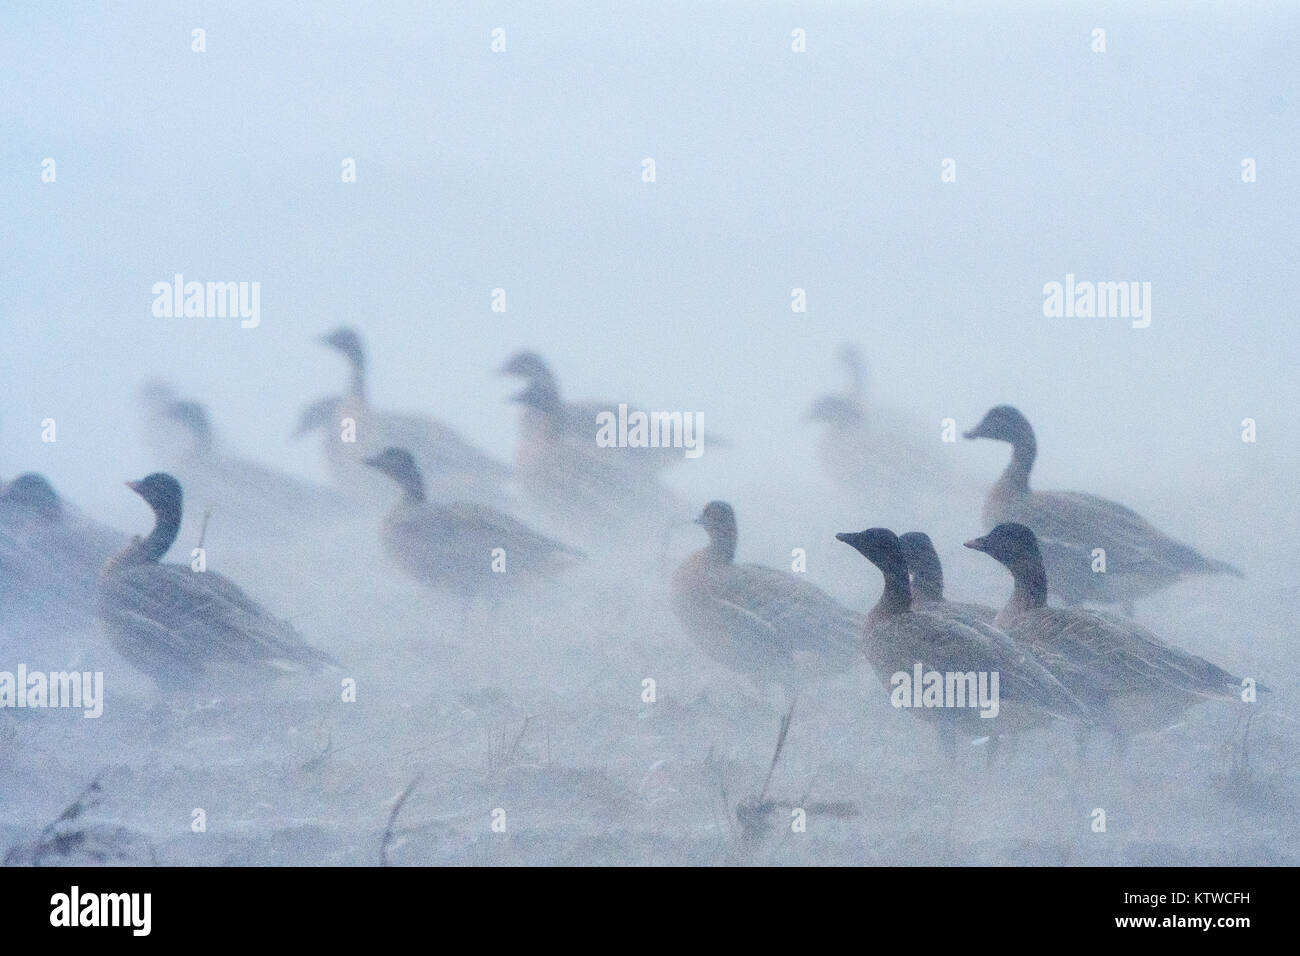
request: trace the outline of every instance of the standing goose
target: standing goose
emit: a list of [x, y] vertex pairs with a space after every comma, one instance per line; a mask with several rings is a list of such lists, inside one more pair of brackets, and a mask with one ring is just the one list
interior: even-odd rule
[[[584, 555], [535, 531], [510, 516], [488, 506], [458, 501], [440, 505], [429, 501], [418, 465], [406, 449], [391, 447], [364, 462], [395, 481], [404, 495], [384, 521], [381, 540], [387, 554], [412, 577], [423, 583], [458, 594], [467, 604], [482, 592], [496, 596], [518, 590], [520, 582], [553, 575]], [[502, 571], [493, 570], [496, 559], [504, 562]]]
[[[1241, 577], [1241, 571], [1224, 562], [1205, 558], [1191, 547], [1166, 536], [1130, 509], [1108, 499], [1076, 492], [1031, 492], [1028, 479], [1036, 457], [1036, 439], [1028, 420], [1015, 408], [1005, 405], [992, 408], [975, 428], [965, 433], [967, 439], [986, 438], [1008, 442], [1014, 447], [1011, 460], [987, 497], [982, 514], [986, 530], [1007, 522], [1020, 523], [1035, 531], [1052, 591], [1068, 604], [1084, 602], [1129, 604], [1190, 574], [1229, 574]], [[1094, 548], [1105, 551], [1106, 569], [1102, 574], [1092, 570]]]
[[[498, 374], [522, 378], [526, 387], [521, 394], [544, 396], [543, 402], [522, 402], [520, 444], [553, 438], [558, 431], [566, 441], [575, 440], [584, 444], [593, 444], [597, 428], [596, 417], [603, 412], [618, 413], [619, 402], [586, 401], [573, 403], [562, 400], [556, 376], [536, 352], [524, 351], [513, 356], [498, 370]], [[623, 467], [636, 472], [651, 473], [676, 465], [683, 460], [682, 448], [662, 447], [631, 447], [618, 449]], [[625, 401], [631, 411], [638, 406]]]
[[1099, 720], [1109, 727], [1122, 745], [1135, 733], [1168, 727], [1191, 705], [1203, 699], [1239, 700], [1243, 681], [1210, 662], [1167, 645], [1142, 625], [1088, 609], [1048, 607], [1046, 603], [1049, 578], [1033, 531], [1021, 524], [1003, 523], [984, 536], [965, 543], [967, 547], [989, 554], [1010, 571], [1015, 581], [1012, 596], [996, 620], [1019, 645], [1032, 651], [1073, 693], [1095, 710]]
[[860, 645], [864, 616], [845, 608], [820, 589], [795, 574], [753, 564], [735, 564], [737, 525], [732, 506], [720, 500], [708, 503], [696, 521], [709, 535], [709, 545], [686, 558], [675, 571], [670, 582], [674, 615], [693, 642], [710, 657], [762, 686], [772, 683], [779, 684], [790, 698], [805, 675], [829, 676], [846, 671], [861, 658]]
[[942, 566], [931, 539], [924, 532], [908, 532], [898, 537], [907, 564], [914, 606], [937, 613], [965, 620], [971, 619], [992, 624], [997, 614], [996, 610], [981, 605], [947, 601], [943, 595], [944, 583]]
[[946, 685], [950, 675], [986, 675], [991, 689], [993, 674], [998, 678], [996, 717], [982, 717], [980, 708], [970, 706], [911, 706], [914, 715], [937, 722], [941, 742], [951, 757], [959, 730], [971, 736], [999, 735], [1044, 724], [1055, 718], [1088, 720], [1085, 706], [1034, 657], [1014, 644], [1010, 637], [995, 627], [978, 620], [961, 620], [913, 605], [907, 563], [898, 538], [889, 529], [875, 528], [860, 532], [836, 534], [836, 538], [854, 548], [880, 570], [884, 578], [883, 594], [866, 619], [866, 654], [888, 694], [912, 679], [918, 664], [924, 673], [938, 672]]
[[206, 407], [197, 401], [180, 399], [171, 388], [155, 381], [144, 388], [146, 437], [155, 453], [167, 458], [170, 472], [183, 483], [193, 511], [196, 506], [214, 509], [217, 519], [214, 529], [228, 529], [241, 539], [255, 533], [263, 537], [299, 537], [304, 524], [318, 524], [344, 518], [351, 510], [351, 502], [337, 490], [298, 478], [225, 450], [218, 441]]
[[[658, 479], [656, 459], [641, 456], [643, 451], [670, 452], [677, 459], [683, 458], [683, 449], [608, 448], [598, 446], [595, 406], [568, 406], [561, 400], [549, 373], [531, 375], [525, 388], [510, 399], [521, 406], [521, 434], [514, 461], [518, 484], [537, 504], [565, 525], [602, 536], [611, 528], [641, 517], [649, 518], [652, 524], [679, 510], [676, 500]], [[534, 368], [527, 352], [508, 363], [505, 369]]]
[[843, 345], [836, 358], [847, 371], [849, 383], [847, 390], [818, 397], [802, 420], [823, 426], [817, 445], [817, 452], [824, 474], [854, 501], [867, 504], [875, 512], [894, 507], [900, 520], [924, 510], [918, 499], [927, 495], [950, 494], [962, 488], [962, 481], [940, 450], [940, 430], [926, 427], [904, 414], [868, 401], [866, 363], [857, 346]]
[[160, 563], [177, 536], [182, 516], [182, 490], [178, 481], [167, 473], [155, 473], [126, 485], [143, 498], [155, 514], [155, 527], [145, 539], [138, 536], [105, 563], [99, 578], [98, 617], [119, 654], [166, 690], [181, 689], [201, 683], [229, 684], [268, 679], [287, 672], [320, 670], [333, 664], [328, 656], [305, 643], [288, 622], [275, 618], [228, 579], [213, 571], [194, 571], [189, 564]]
[[[336, 481], [343, 487], [369, 495], [383, 490], [364, 461], [390, 446], [409, 448], [438, 497], [497, 502], [503, 500], [510, 469], [465, 440], [452, 427], [424, 416], [385, 412], [371, 408], [367, 397], [366, 358], [359, 333], [344, 326], [322, 337], [320, 341], [346, 358], [351, 375], [347, 394], [318, 400], [304, 410], [294, 436], [323, 428], [325, 458]], [[355, 441], [340, 441], [344, 419], [355, 423]]]

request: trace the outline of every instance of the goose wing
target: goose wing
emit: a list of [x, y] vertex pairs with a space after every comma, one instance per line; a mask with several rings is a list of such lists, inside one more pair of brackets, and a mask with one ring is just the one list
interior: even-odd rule
[[1018, 638], [1022, 633], [1036, 653], [1042, 647], [1041, 657], [1050, 668], [1079, 682], [1070, 686], [1087, 687], [1102, 695], [1163, 690], [1207, 696], [1227, 697], [1241, 683], [1236, 678], [1206, 660], [1170, 647], [1142, 626], [1085, 609], [1042, 608], [1023, 618], [1026, 624], [1012, 628]]
[[895, 670], [909, 671], [918, 662], [927, 668], [947, 673], [997, 672], [999, 676], [999, 696], [1029, 704], [1056, 715], [1075, 718], [1086, 716], [1087, 709], [1041, 661], [1017, 645], [1010, 636], [993, 626], [977, 621], [963, 621], [927, 611], [913, 611], [886, 619], [872, 631], [873, 645], [884, 650], [882, 663]]
[[788, 572], [752, 564], [735, 565], [723, 589], [728, 598], [745, 607], [782, 633], [789, 635], [793, 648], [848, 663], [860, 656], [866, 616], [844, 607], [816, 586]]
[[447, 532], [467, 539], [475, 538], [488, 542], [496, 542], [490, 547], [504, 547], [508, 554], [512, 551], [540, 558], [555, 554], [583, 557], [583, 553], [537, 531], [518, 519], [489, 506], [470, 502], [457, 502], [440, 509]]
[[128, 628], [148, 638], [154, 652], [176, 659], [265, 665], [281, 669], [296, 669], [296, 665], [316, 668], [334, 663], [327, 655], [304, 643], [289, 623], [274, 617], [230, 580], [213, 571], [195, 572], [187, 565], [150, 563], [119, 568], [113, 574], [106, 600], [109, 613]]
[[1240, 574], [1235, 568], [1207, 559], [1194, 549], [1164, 534], [1130, 508], [1099, 496], [1074, 492], [1034, 493], [1023, 505], [1025, 522], [1039, 536], [1040, 546], [1069, 555], [1070, 566], [1078, 568], [1080, 573], [1090, 573], [1091, 549], [1098, 547], [1106, 548], [1107, 573], [1140, 575], [1157, 578], [1175, 578], [1184, 573], [1219, 571]]

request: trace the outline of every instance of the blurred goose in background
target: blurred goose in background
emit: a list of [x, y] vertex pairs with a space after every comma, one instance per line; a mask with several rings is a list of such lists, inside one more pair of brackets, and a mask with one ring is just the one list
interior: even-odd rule
[[[467, 605], [480, 593], [496, 598], [521, 591], [532, 580], [553, 576], [583, 554], [539, 533], [514, 518], [488, 506], [460, 501], [440, 504], [429, 501], [418, 465], [406, 449], [391, 447], [364, 462], [396, 482], [403, 496], [384, 521], [381, 538], [386, 553], [412, 578], [430, 586], [458, 594]], [[497, 560], [503, 562], [499, 571], [493, 568]]]
[[525, 374], [517, 369], [533, 370], [524, 389], [509, 399], [521, 406], [521, 433], [515, 456], [515, 474], [520, 487], [545, 512], [547, 517], [580, 534], [604, 537], [610, 528], [643, 522], [658, 526], [680, 513], [682, 506], [658, 479], [661, 457], [643, 456], [642, 452], [669, 453], [678, 461], [684, 457], [683, 448], [643, 448], [601, 447], [596, 443], [598, 411], [617, 411], [617, 404], [601, 408], [594, 405], [569, 406], [564, 404], [545, 365], [533, 365], [533, 353], [523, 353], [506, 364], [503, 373]]
[[975, 604], [947, 601], [943, 595], [944, 583], [942, 565], [931, 539], [924, 532], [908, 532], [898, 537], [907, 565], [914, 607], [960, 619], [972, 619], [992, 624], [997, 614], [995, 609]]
[[854, 548], [882, 572], [885, 591], [866, 619], [866, 656], [892, 699], [900, 683], [893, 678], [902, 673], [910, 683], [916, 668], [942, 675], [972, 673], [980, 675], [998, 675], [996, 716], [983, 718], [977, 706], [911, 706], [916, 717], [937, 721], [941, 743], [950, 756], [954, 753], [958, 732], [975, 737], [1000, 735], [1045, 724], [1054, 719], [1088, 720], [1087, 708], [1037, 658], [1016, 645], [1006, 633], [980, 620], [959, 620], [913, 604], [906, 559], [898, 538], [886, 528], [873, 528], [861, 532], [836, 534], [836, 538]]
[[146, 438], [154, 452], [165, 459], [172, 474], [182, 481], [192, 505], [196, 502], [215, 513], [215, 529], [228, 529], [239, 538], [256, 533], [262, 538], [299, 535], [304, 523], [317, 524], [344, 518], [352, 509], [350, 500], [331, 488], [298, 478], [220, 449], [207, 409], [196, 401], [180, 399], [169, 385], [154, 380], [143, 388]]
[[848, 343], [837, 352], [837, 361], [846, 371], [849, 384], [847, 390], [818, 397], [804, 417], [804, 421], [824, 425], [818, 444], [818, 455], [825, 474], [856, 503], [868, 506], [876, 513], [893, 514], [901, 520], [914, 520], [930, 510], [920, 502], [923, 497], [954, 493], [965, 486], [941, 451], [938, 421], [930, 428], [881, 406], [868, 406], [866, 362], [857, 346]]
[[94, 521], [60, 499], [46, 478], [33, 472], [18, 476], [0, 490], [0, 626], [4, 643], [9, 649], [26, 634], [94, 630], [96, 583], [102, 563], [125, 543], [128, 536]]
[[1192, 704], [1207, 699], [1240, 701], [1243, 681], [1206, 660], [1171, 647], [1138, 623], [1088, 609], [1047, 607], [1046, 600], [1050, 580], [1033, 531], [1018, 523], [1003, 523], [983, 537], [966, 542], [966, 546], [990, 555], [1010, 571], [1015, 581], [1012, 596], [996, 620], [1020, 646], [1032, 651], [1114, 734], [1122, 748], [1133, 734], [1168, 727]]
[[141, 480], [126, 484], [152, 508], [156, 525], [147, 537], [136, 536], [104, 564], [99, 580], [98, 615], [111, 642], [120, 655], [166, 690], [182, 690], [198, 685], [238, 686], [292, 672], [317, 671], [334, 665], [329, 656], [305, 643], [290, 624], [273, 616], [229, 580], [212, 570], [196, 571], [188, 564], [160, 563], [176, 537], [182, 518], [182, 490], [178, 481], [167, 473], [154, 473]]
[[[521, 401], [520, 440], [521, 447], [533, 441], [552, 440], [558, 434], [565, 440], [593, 445], [597, 429], [596, 416], [603, 412], [618, 413], [620, 401], [567, 402], [561, 399], [557, 379], [541, 357], [536, 352], [524, 351], [513, 356], [498, 370], [498, 374], [522, 378], [525, 384], [525, 394], [538, 396], [545, 399], [536, 403]], [[670, 447], [630, 447], [618, 449], [621, 467], [645, 473], [653, 473], [679, 464], [683, 459], [682, 449]], [[723, 445], [722, 440], [710, 434], [710, 444]], [[634, 403], [623, 400], [631, 412], [639, 407]]]
[[[479, 450], [449, 426], [425, 416], [373, 410], [368, 401], [366, 382], [366, 359], [360, 336], [353, 328], [342, 327], [322, 337], [319, 341], [343, 355], [349, 365], [350, 379], [348, 393], [315, 401], [304, 410], [294, 437], [322, 429], [325, 458], [336, 483], [350, 491], [370, 498], [387, 492], [364, 461], [391, 446], [404, 447], [414, 455], [432, 491], [441, 499], [462, 499], [497, 503], [505, 499], [509, 469], [485, 452]], [[355, 421], [355, 443], [341, 440], [344, 419]]]
[[734, 563], [738, 529], [733, 509], [723, 501], [712, 501], [704, 509], [697, 521], [709, 535], [709, 545], [686, 558], [674, 572], [671, 583], [672, 603], [675, 616], [693, 642], [710, 657], [751, 680], [760, 687], [777, 683], [791, 699], [804, 676], [832, 676], [850, 669], [861, 657], [862, 615], [848, 609], [799, 575], [758, 565]]
[[[986, 530], [1008, 521], [1025, 525], [1035, 533], [1052, 592], [1069, 605], [1081, 602], [1123, 603], [1130, 614], [1132, 601], [1194, 574], [1227, 574], [1242, 577], [1241, 571], [1224, 562], [1206, 558], [1190, 547], [1166, 536], [1130, 509], [1098, 496], [1074, 492], [1031, 492], [1028, 479], [1036, 457], [1036, 439], [1027, 418], [1014, 407], [1003, 405], [992, 408], [975, 428], [965, 433], [967, 439], [988, 438], [1012, 444], [1012, 459], [988, 494], [982, 516]], [[1092, 551], [1104, 548], [1106, 565], [1105, 572], [1094, 572]]]

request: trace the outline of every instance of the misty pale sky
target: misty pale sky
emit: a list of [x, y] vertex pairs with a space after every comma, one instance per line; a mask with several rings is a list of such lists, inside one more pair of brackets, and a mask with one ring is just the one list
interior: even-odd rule
[[[199, 4], [104, 3], [55, 11], [42, 4], [0, 11], [0, 320], [3, 324], [0, 478], [39, 469], [69, 498], [116, 525], [138, 531], [144, 515], [120, 482], [156, 468], [140, 436], [136, 399], [142, 381], [161, 374], [206, 404], [229, 447], [301, 474], [323, 477], [317, 441], [288, 441], [301, 406], [344, 385], [344, 364], [313, 339], [338, 324], [356, 324], [369, 346], [374, 403], [438, 416], [505, 458], [516, 435], [509, 383], [491, 374], [512, 351], [532, 346], [551, 360], [565, 393], [703, 413], [707, 454], [683, 482], [698, 497], [738, 482], [793, 487], [811, 472], [814, 431], [798, 420], [815, 396], [843, 384], [832, 355], [843, 341], [859, 342], [871, 362], [873, 396], [938, 429], [945, 416], [967, 429], [994, 403], [1019, 404], [1039, 431], [1039, 484], [1137, 495], [1153, 518], [1175, 514], [1177, 495], [1242, 474], [1296, 467], [1296, 183], [1300, 173], [1295, 7], [1109, 3], [1045, 15], [1026, 2], [970, 11], [967, 4], [659, 3], [642, 10], [594, 4]], [[237, 319], [154, 317], [152, 286], [179, 273], [192, 280], [260, 282], [261, 326], [242, 330]], [[1139, 331], [1122, 318], [1044, 318], [1043, 285], [1076, 279], [1152, 283], [1152, 323]], [[960, 442], [946, 450], [990, 482], [1005, 462], [1006, 446]], [[1240, 441], [1242, 418], [1258, 420], [1259, 444]], [[57, 442], [41, 443], [42, 419], [57, 420]], [[791, 312], [794, 287], [807, 290], [807, 313]], [[495, 287], [507, 291], [508, 312], [490, 310]], [[1242, 183], [1242, 159], [1256, 160], [1257, 182]], [[712, 427], [734, 446], [710, 455]], [[1092, 52], [1092, 28], [1105, 28], [1106, 52]], [[340, 181], [345, 158], [356, 160], [357, 182]], [[940, 181], [944, 159], [955, 159], [956, 183]], [[806, 53], [791, 51], [794, 29], [806, 30]], [[206, 52], [192, 52], [192, 29], [205, 30]], [[655, 160], [656, 182], [642, 182], [644, 158]], [[505, 29], [505, 52], [490, 49], [495, 27]], [[45, 158], [55, 160], [55, 182], [41, 181]]]

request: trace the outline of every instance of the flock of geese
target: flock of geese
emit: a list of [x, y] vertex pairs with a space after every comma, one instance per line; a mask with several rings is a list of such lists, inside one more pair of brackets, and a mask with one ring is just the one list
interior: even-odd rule
[[[630, 523], [629, 546], [645, 548], [646, 529], [664, 529], [690, 515], [661, 480], [664, 470], [683, 460], [680, 448], [598, 448], [595, 416], [618, 402], [566, 402], [550, 367], [532, 351], [513, 356], [499, 372], [521, 380], [519, 436], [513, 464], [500, 462], [442, 422], [375, 409], [368, 399], [366, 354], [358, 331], [341, 327], [320, 340], [348, 363], [347, 391], [312, 402], [301, 416], [295, 435], [319, 433], [332, 484], [316, 485], [226, 453], [203, 406], [156, 382], [143, 389], [147, 436], [170, 457], [169, 469], [126, 483], [153, 511], [153, 529], [129, 540], [63, 501], [40, 474], [20, 474], [0, 490], [0, 623], [11, 636], [26, 628], [98, 626], [124, 660], [167, 691], [263, 682], [286, 672], [330, 669], [335, 662], [219, 571], [164, 560], [183, 528], [185, 488], [247, 535], [282, 534], [397, 498], [379, 525], [382, 548], [394, 565], [420, 584], [472, 602], [505, 600], [587, 558], [584, 549]], [[1001, 713], [990, 723], [973, 708], [913, 708], [914, 715], [934, 722], [946, 751], [964, 736], [993, 738], [1059, 721], [1075, 726], [1082, 741], [1091, 728], [1108, 731], [1122, 747], [1133, 735], [1167, 726], [1200, 700], [1242, 700], [1243, 679], [1166, 642], [1132, 619], [1133, 602], [1188, 576], [1241, 573], [1161, 533], [1131, 509], [1091, 494], [1034, 491], [1028, 482], [1037, 452], [1034, 431], [1018, 409], [995, 406], [965, 437], [1009, 443], [1012, 458], [983, 505], [984, 535], [965, 544], [999, 562], [1012, 577], [1011, 597], [1002, 609], [945, 601], [943, 569], [929, 536], [877, 527], [835, 535], [881, 571], [884, 592], [867, 615], [848, 609], [798, 573], [736, 562], [737, 519], [729, 503], [713, 500], [697, 517], [709, 540], [670, 574], [671, 606], [681, 628], [704, 653], [761, 686], [777, 684], [793, 695], [807, 680], [842, 673], [864, 657], [889, 693], [891, 676], [922, 664], [928, 671], [1000, 674]], [[860, 487], [865, 468], [876, 478], [891, 446], [895, 478], [943, 489], [952, 481], [921, 442], [898, 429], [882, 444], [880, 418], [867, 406], [861, 357], [850, 348], [840, 355], [854, 383], [849, 392], [820, 399], [807, 417], [824, 425], [821, 454], [831, 475]], [[1094, 605], [1119, 605], [1128, 616], [1109, 614]], [[527, 506], [532, 523], [517, 516]]]

